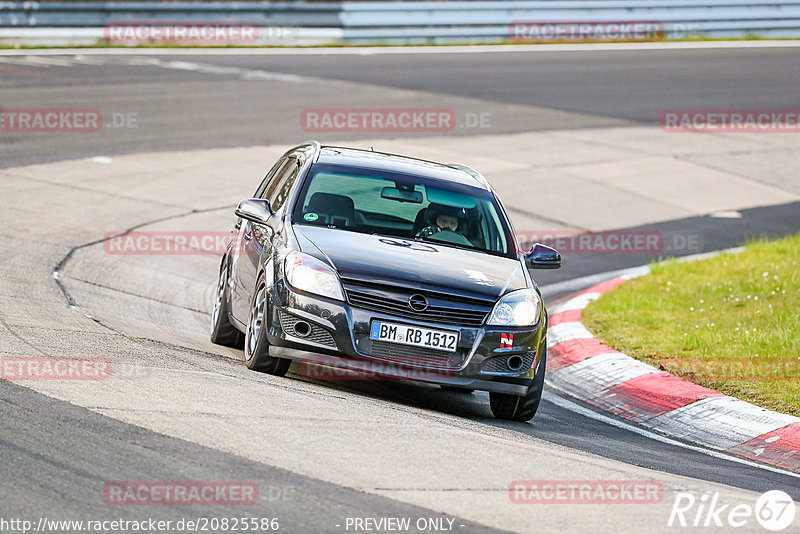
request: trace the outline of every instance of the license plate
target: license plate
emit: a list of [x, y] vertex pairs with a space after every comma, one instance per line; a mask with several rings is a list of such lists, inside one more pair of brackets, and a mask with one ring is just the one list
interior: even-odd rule
[[449, 352], [456, 352], [460, 333], [455, 332], [436, 330], [380, 321], [373, 321], [371, 325], [370, 339], [375, 340], [428, 348]]

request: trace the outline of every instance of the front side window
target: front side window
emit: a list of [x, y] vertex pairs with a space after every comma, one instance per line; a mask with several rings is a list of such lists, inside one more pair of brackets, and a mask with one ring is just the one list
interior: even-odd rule
[[275, 187], [268, 190], [268, 197], [271, 206], [274, 211], [279, 210], [285, 202], [296, 180], [300, 166], [298, 161], [294, 159], [289, 159], [290, 164], [276, 180]]
[[482, 189], [418, 176], [330, 164], [316, 164], [311, 168], [295, 207], [293, 219], [296, 224], [329, 226], [356, 232], [386, 235], [441, 243], [506, 256], [514, 256], [509, 231], [499, 213], [499, 207], [490, 192]]
[[258, 188], [252, 198], [267, 198], [264, 196], [266, 191], [273, 182], [277, 173], [287, 161], [287, 158], [284, 157], [277, 161], [269, 171]]

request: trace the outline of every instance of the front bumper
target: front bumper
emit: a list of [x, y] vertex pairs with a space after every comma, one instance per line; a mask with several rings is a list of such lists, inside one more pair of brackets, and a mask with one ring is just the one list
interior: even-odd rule
[[[432, 322], [422, 322], [356, 307], [348, 303], [296, 291], [279, 282], [273, 290], [268, 334], [271, 355], [352, 371], [368, 376], [415, 380], [466, 388], [522, 395], [526, 392], [539, 366], [545, 334], [546, 316], [534, 327], [468, 327]], [[459, 343], [456, 352], [448, 353], [437, 350], [369, 340], [369, 333], [372, 320], [380, 320], [420, 327], [459, 332]]]

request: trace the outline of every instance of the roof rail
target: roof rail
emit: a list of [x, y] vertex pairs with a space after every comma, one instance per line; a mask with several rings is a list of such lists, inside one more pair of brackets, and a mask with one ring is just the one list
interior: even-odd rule
[[457, 163], [448, 163], [447, 166], [463, 171], [469, 174], [477, 181], [482, 185], [488, 189], [492, 189], [485, 177], [481, 173], [474, 169], [466, 165], [461, 164]]
[[321, 149], [321, 144], [316, 140], [308, 140], [303, 142], [298, 146], [310, 145], [313, 150], [313, 162], [316, 163], [318, 159]]

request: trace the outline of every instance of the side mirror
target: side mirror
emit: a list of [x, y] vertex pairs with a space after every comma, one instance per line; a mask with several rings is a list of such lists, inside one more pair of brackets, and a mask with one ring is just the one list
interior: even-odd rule
[[525, 261], [528, 268], [537, 269], [559, 269], [562, 265], [561, 255], [553, 248], [539, 243], [535, 243], [532, 248], [525, 256]]
[[241, 218], [257, 224], [264, 225], [276, 230], [278, 225], [278, 219], [275, 213], [272, 209], [268, 200], [251, 198], [242, 200], [238, 205], [235, 211], [236, 215]]

